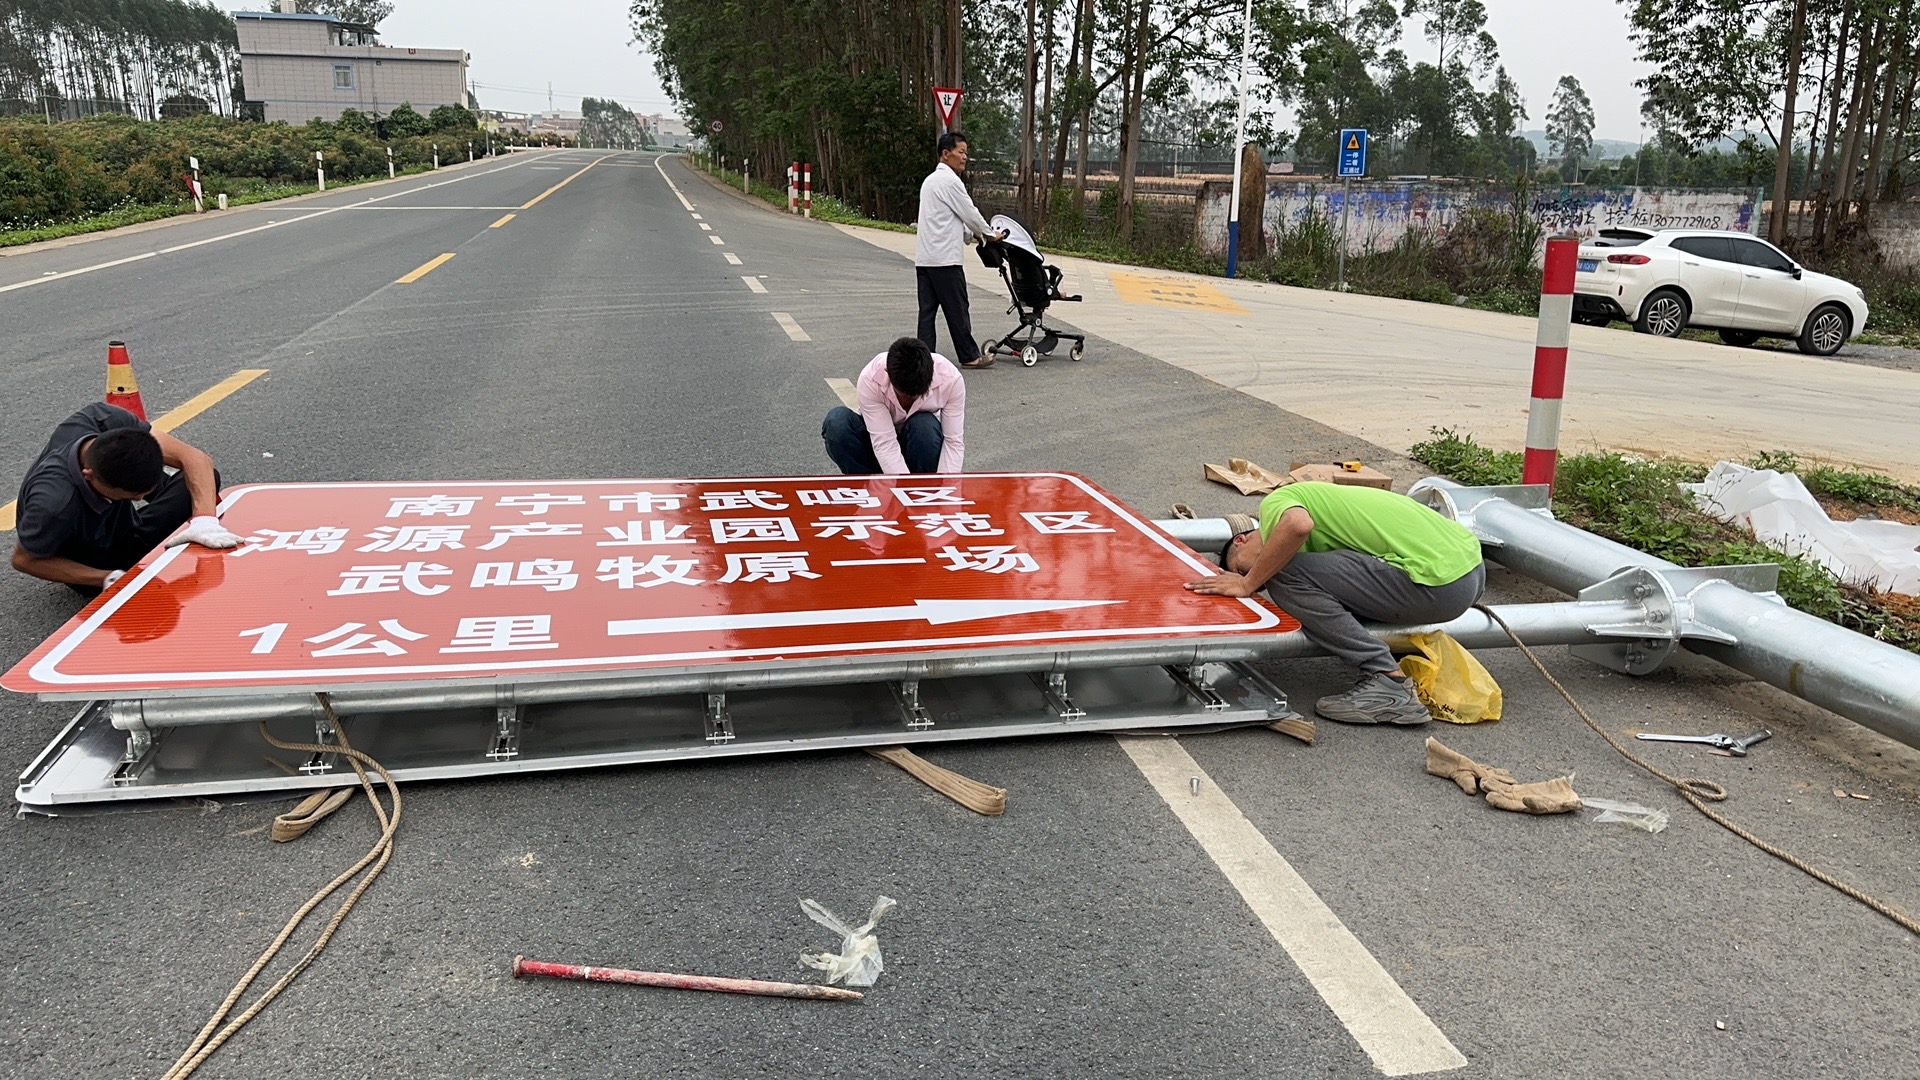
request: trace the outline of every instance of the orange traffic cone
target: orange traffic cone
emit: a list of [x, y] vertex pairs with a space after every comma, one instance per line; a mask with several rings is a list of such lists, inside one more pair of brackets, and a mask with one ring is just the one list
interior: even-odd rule
[[137, 382], [125, 344], [120, 341], [110, 341], [108, 347], [106, 390], [106, 403], [125, 409], [143, 421], [147, 419]]

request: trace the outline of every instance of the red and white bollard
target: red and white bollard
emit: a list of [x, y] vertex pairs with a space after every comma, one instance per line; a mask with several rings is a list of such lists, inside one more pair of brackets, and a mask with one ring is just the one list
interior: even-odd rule
[[803, 216], [811, 219], [812, 196], [811, 163], [801, 163], [800, 168], [800, 190]]
[[1571, 237], [1558, 237], [1547, 240], [1523, 468], [1523, 483], [1552, 485], [1555, 477], [1570, 332], [1573, 295], [1579, 240]]
[[788, 207], [790, 215], [799, 213], [798, 164], [789, 165], [787, 172], [787, 185]]

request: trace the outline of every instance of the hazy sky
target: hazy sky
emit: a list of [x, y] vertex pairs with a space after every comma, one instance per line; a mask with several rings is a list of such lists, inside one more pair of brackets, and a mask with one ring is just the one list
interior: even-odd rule
[[[581, 96], [610, 97], [643, 114], [672, 111], [648, 58], [631, 45], [626, 4], [616, 0], [565, 0], [536, 6], [502, 0], [395, 0], [395, 12], [381, 26], [383, 44], [400, 46], [465, 48], [472, 56], [470, 73], [483, 106], [511, 111], [536, 111], [547, 107], [546, 86], [552, 82], [556, 107], [577, 110]], [[1485, 0], [1491, 30], [1500, 46], [1503, 61], [1526, 97], [1529, 128], [1542, 128], [1552, 90], [1562, 74], [1577, 76], [1595, 105], [1597, 137], [1633, 141], [1639, 138], [1639, 93], [1631, 83], [1644, 72], [1627, 37], [1626, 8], [1614, 0]], [[1412, 23], [1402, 44], [1412, 59], [1432, 59], [1432, 51]]]

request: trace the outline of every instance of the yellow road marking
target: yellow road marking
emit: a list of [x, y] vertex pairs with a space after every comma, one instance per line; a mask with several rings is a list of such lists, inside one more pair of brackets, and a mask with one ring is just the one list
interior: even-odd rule
[[507, 213], [489, 226], [491, 228], [499, 228], [515, 218], [516, 213]]
[[[242, 369], [151, 422], [151, 427], [156, 430], [169, 433], [261, 376], [267, 374], [267, 369]], [[17, 501], [11, 501], [0, 507], [0, 532], [13, 531], [17, 522]]]
[[153, 421], [151, 426], [156, 430], [169, 433], [261, 376], [267, 374], [267, 369], [242, 369], [214, 386], [192, 398]]
[[856, 389], [850, 380], [843, 378], [828, 378], [824, 381], [846, 407], [857, 412], [860, 408]]
[[395, 281], [399, 284], [405, 284], [414, 283], [454, 257], [454, 253], [443, 253], [404, 276]]
[[1109, 276], [1119, 298], [1130, 303], [1152, 303], [1189, 309], [1244, 314], [1246, 310], [1216, 288], [1203, 282], [1161, 278], [1110, 271]]
[[520, 207], [521, 210], [529, 209], [566, 185], [583, 173], [606, 158], [602, 157], [595, 160], [548, 189]]

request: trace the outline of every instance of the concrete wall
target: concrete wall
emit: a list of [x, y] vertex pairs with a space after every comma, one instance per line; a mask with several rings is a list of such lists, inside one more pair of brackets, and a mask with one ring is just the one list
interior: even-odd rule
[[[243, 80], [249, 100], [265, 102], [265, 120], [302, 123], [315, 118], [334, 120], [347, 108], [386, 114], [406, 102], [423, 115], [439, 105], [467, 104], [467, 56], [463, 50], [402, 48], [371, 45], [336, 45], [328, 22], [308, 19], [254, 19], [238, 17]], [[336, 88], [334, 72], [336, 64], [353, 69], [353, 87]]]
[[[1872, 206], [1869, 231], [1886, 266], [1897, 269], [1920, 269], [1920, 201], [1894, 204], [1877, 203]], [[1808, 204], [1790, 218], [1789, 230], [1802, 237], [1812, 234], [1813, 208]], [[1770, 214], [1762, 214], [1760, 232], [1765, 235]]]
[[[1531, 199], [1527, 213], [1549, 233], [1570, 230], [1587, 237], [1606, 227], [1623, 225], [1754, 230], [1755, 194], [1654, 189], [1574, 187], [1544, 191]], [[1412, 229], [1426, 230], [1442, 236], [1468, 211], [1479, 210], [1509, 211], [1511, 194], [1494, 186], [1372, 182], [1353, 184], [1348, 226], [1348, 253], [1357, 255], [1389, 248]], [[1338, 224], [1344, 199], [1342, 186], [1335, 182], [1270, 182], [1262, 222], [1268, 237], [1316, 214]], [[1196, 241], [1216, 254], [1225, 251], [1230, 192], [1227, 181], [1209, 181], [1200, 192], [1196, 209]]]

